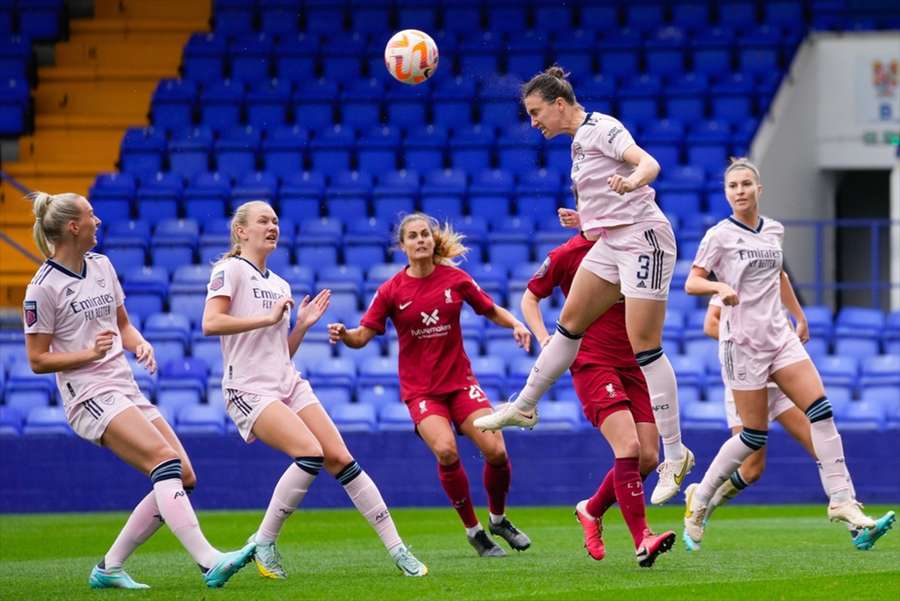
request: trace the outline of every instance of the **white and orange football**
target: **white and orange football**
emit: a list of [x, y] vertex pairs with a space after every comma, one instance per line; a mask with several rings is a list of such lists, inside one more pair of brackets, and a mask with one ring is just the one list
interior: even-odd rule
[[427, 34], [418, 30], [408, 29], [395, 33], [388, 42], [385, 48], [384, 57], [387, 70], [393, 77], [404, 84], [415, 85], [422, 83], [431, 77], [437, 69], [439, 56], [438, 48], [433, 39]]

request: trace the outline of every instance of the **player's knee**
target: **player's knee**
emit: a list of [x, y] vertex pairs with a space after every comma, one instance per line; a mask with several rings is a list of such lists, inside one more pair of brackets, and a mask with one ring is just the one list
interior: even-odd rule
[[508, 462], [508, 456], [505, 448], [501, 446], [502, 447], [482, 451], [486, 462], [495, 466], [505, 466]]
[[659, 466], [658, 453], [658, 449], [649, 450], [641, 447], [639, 458], [639, 470], [641, 475], [645, 476], [653, 472]]
[[183, 462], [182, 481], [183, 487], [186, 489], [194, 489], [197, 484], [197, 480], [196, 475], [189, 463]]
[[147, 455], [145, 461], [145, 466], [148, 472], [160, 464], [177, 459], [180, 460], [180, 457], [176, 451], [167, 443], [163, 441], [153, 447]]
[[443, 465], [449, 465], [454, 463], [459, 460], [458, 450], [455, 444], [447, 443], [437, 443], [432, 450], [439, 463]]
[[331, 474], [337, 474], [354, 461], [353, 457], [345, 447], [341, 452], [329, 455], [330, 454], [325, 454], [324, 465], [325, 469]]

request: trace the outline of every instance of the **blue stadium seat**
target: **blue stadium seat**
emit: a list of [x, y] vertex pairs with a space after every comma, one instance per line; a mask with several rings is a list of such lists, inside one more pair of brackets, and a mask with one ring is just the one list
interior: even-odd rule
[[342, 123], [351, 127], [367, 129], [381, 122], [382, 104], [385, 93], [384, 83], [377, 78], [359, 79], [345, 87], [341, 103]]
[[729, 0], [719, 5], [718, 10], [720, 24], [728, 26], [741, 27], [745, 27], [749, 24], [758, 22], [756, 3], [748, 0]]
[[487, 127], [499, 127], [504, 128], [520, 123], [521, 105], [517, 103], [514, 109], [509, 100], [517, 96], [521, 83], [516, 77], [508, 75], [503, 76], [494, 76], [486, 80], [482, 86], [478, 106], [480, 113], [480, 123]]
[[860, 384], [865, 387], [874, 386], [884, 386], [889, 385], [896, 386], [900, 386], [900, 355], [882, 355], [873, 357], [861, 362], [861, 366], [862, 374], [860, 380]]
[[385, 103], [387, 122], [393, 126], [407, 129], [415, 125], [425, 123], [430, 99], [430, 86], [399, 86], [391, 85], [386, 92]]
[[545, 0], [540, 0], [535, 4], [534, 13], [534, 23], [541, 23], [541, 28], [546, 31], [558, 34], [569, 31], [574, 26], [574, 11], [573, 6]]
[[555, 52], [555, 61], [571, 73], [572, 77], [576, 79], [582, 79], [593, 75], [594, 70], [594, 57], [596, 53], [597, 38], [593, 28], [588, 29], [577, 29], [558, 37], [552, 47]]
[[836, 413], [836, 417], [839, 422], [842, 431], [855, 430], [859, 430], [868, 431], [881, 429], [885, 424], [885, 420], [886, 414], [885, 407], [878, 403], [873, 403], [863, 400], [848, 403], [842, 412]]
[[833, 385], [854, 387], [857, 385], [858, 371], [858, 361], [854, 356], [829, 355], [820, 358], [817, 362], [816, 365], [824, 384], [828, 387]]
[[435, 218], [440, 222], [447, 221], [454, 221], [463, 215], [463, 203], [462, 196], [457, 194], [436, 194], [423, 196], [421, 203], [421, 208], [423, 212]]
[[449, 142], [449, 151], [450, 161], [454, 169], [465, 171], [476, 171], [491, 163], [495, 135], [492, 127], [478, 125], [456, 128]]
[[682, 425], [687, 428], [698, 429], [713, 429], [717, 430], [724, 429], [726, 425], [724, 404], [717, 393], [715, 398], [705, 401], [686, 403], [681, 406], [681, 413]]
[[215, 29], [217, 33], [228, 35], [246, 34], [252, 31], [255, 14], [255, 3], [246, 2], [242, 0], [214, 0], [213, 7], [213, 14], [215, 22]]
[[[244, 83], [238, 80], [225, 80], [211, 83], [201, 92], [200, 101], [201, 122], [215, 131], [223, 131], [231, 128], [241, 120], [241, 114], [244, 97]], [[172, 150], [170, 143], [170, 155]]]
[[12, 407], [2, 405], [0, 408], [0, 437], [17, 436], [21, 433], [23, 421], [22, 413], [18, 410]]
[[338, 97], [338, 86], [336, 82], [322, 78], [305, 82], [299, 83], [291, 102], [297, 124], [309, 130], [318, 130], [330, 126], [334, 123], [334, 110]]
[[356, 134], [354, 129], [340, 125], [335, 125], [321, 129], [309, 144], [310, 158], [313, 169], [327, 173], [333, 173], [339, 171], [351, 169], [351, 156], [355, 148]]
[[824, 338], [827, 342], [831, 337], [833, 332], [832, 321], [832, 313], [830, 308], [825, 306], [807, 306], [803, 308], [809, 325], [810, 335], [815, 338], [818, 337]]
[[536, 428], [539, 431], [574, 431], [579, 429], [581, 425], [581, 409], [577, 401], [569, 400], [559, 400], [555, 402], [546, 402], [540, 405], [540, 420]]
[[64, 4], [62, 0], [30, 0], [18, 3], [18, 31], [24, 37], [38, 41], [48, 42], [57, 39], [63, 31]]
[[263, 81], [271, 78], [271, 61], [274, 49], [274, 44], [272, 36], [265, 32], [240, 35], [232, 38], [229, 45], [230, 78], [242, 82], [250, 87], [257, 86]]
[[194, 33], [190, 38], [184, 49], [182, 65], [183, 76], [187, 79], [204, 83], [218, 81], [222, 78], [227, 51], [226, 36], [218, 33]]
[[220, 434], [224, 432], [226, 419], [224, 405], [214, 404], [216, 405], [190, 405], [182, 407], [177, 413], [176, 431], [180, 434]]
[[498, 164], [501, 169], [508, 170], [513, 173], [524, 175], [539, 171], [540, 154], [543, 147], [543, 142], [539, 134], [526, 122], [513, 124], [502, 130], [497, 142], [497, 150]]
[[179, 177], [190, 179], [201, 173], [209, 171], [210, 155], [213, 143], [213, 133], [208, 127], [199, 127], [179, 134], [169, 142], [169, 160], [171, 172]]
[[395, 170], [397, 166], [397, 150], [400, 146], [401, 138], [400, 131], [396, 126], [384, 125], [375, 125], [359, 138], [357, 157], [358, 168], [369, 173], [383, 173]]
[[166, 139], [161, 130], [153, 128], [129, 128], [124, 135], [120, 148], [120, 167], [123, 171], [137, 175], [151, 175], [161, 171], [167, 146]]
[[839, 355], [852, 356], [861, 359], [866, 359], [873, 358], [880, 353], [880, 345], [878, 340], [870, 337], [840, 336], [836, 335], [833, 342], [834, 354]]
[[13, 79], [17, 81], [24, 81], [28, 79], [30, 71], [33, 66], [33, 52], [30, 38], [19, 35], [6, 34], [0, 35], [0, 76], [4, 79]]
[[159, 390], [157, 393], [157, 405], [161, 408], [165, 408], [173, 414], [178, 414], [184, 407], [200, 405], [201, 397], [200, 393], [195, 390], [172, 388], [174, 389]]
[[64, 411], [62, 407], [35, 407], [28, 414], [26, 422], [22, 432], [23, 435], [28, 436], [64, 435], [69, 436], [73, 434], [66, 420]]
[[362, 62], [361, 58], [365, 50], [365, 38], [357, 32], [352, 35], [344, 35], [337, 38], [332, 37], [324, 46], [320, 57], [322, 65], [322, 73], [325, 78], [337, 81], [352, 81], [360, 79], [362, 74]]
[[845, 307], [838, 312], [835, 321], [835, 335], [847, 334], [857, 336], [869, 334], [877, 337], [884, 327], [885, 323], [885, 316], [880, 310], [860, 307]]
[[33, 408], [49, 406], [53, 397], [54, 396], [45, 390], [37, 389], [21, 389], [13, 388], [5, 392], [5, 408], [24, 414], [28, 414]]
[[298, 125], [293, 126], [283, 126], [268, 130], [268, 134], [261, 144], [261, 154], [266, 170], [283, 179], [302, 171], [305, 150], [309, 140], [309, 135], [306, 129]]
[[246, 101], [247, 123], [255, 128], [268, 131], [279, 128], [284, 126], [287, 120], [287, 113], [292, 91], [291, 81], [276, 79], [264, 82], [258, 82], [248, 88], [245, 100]]
[[379, 418], [378, 426], [380, 431], [412, 431], [413, 425], [409, 413], [406, 407], [402, 402], [381, 404], [378, 414]]
[[351, 31], [369, 34], [373, 34], [373, 37], [386, 37], [391, 28], [391, 9], [394, 3], [390, 0], [351, 0], [350, 9]]
[[191, 324], [189, 319], [185, 316], [173, 313], [156, 313], [148, 316], [144, 321], [143, 333], [148, 337], [162, 334], [175, 335], [179, 337], [187, 344], [190, 339], [191, 333]]
[[372, 432], [377, 430], [377, 425], [376, 412], [374, 406], [368, 404], [358, 403], [353, 403], [334, 406], [331, 417], [339, 431], [344, 432]]
[[258, 0], [260, 29], [271, 35], [277, 35], [280, 40], [279, 52], [281, 51], [284, 38], [295, 36], [299, 28], [298, 19], [300, 13], [297, 9], [297, 3], [292, 0]]
[[437, 169], [427, 173], [421, 189], [422, 195], [455, 195], [462, 196], [467, 192], [468, 178], [466, 171], [459, 169]]
[[461, 127], [473, 121], [472, 108], [472, 100], [476, 95], [475, 80], [468, 78], [457, 77], [452, 79], [444, 79], [436, 86], [432, 93], [432, 111], [434, 124], [446, 127]]
[[[300, 33], [296, 35], [280, 35], [279, 47], [275, 57], [275, 69], [277, 78], [297, 84], [304, 83], [315, 77], [316, 59], [321, 43], [319, 36], [315, 34]], [[292, 12], [295, 16], [298, 12], [294, 7]]]
[[192, 126], [194, 113], [199, 89], [194, 81], [168, 78], [160, 80], [155, 90], [151, 102], [151, 121], [154, 127], [166, 131], [174, 131], [188, 129]]

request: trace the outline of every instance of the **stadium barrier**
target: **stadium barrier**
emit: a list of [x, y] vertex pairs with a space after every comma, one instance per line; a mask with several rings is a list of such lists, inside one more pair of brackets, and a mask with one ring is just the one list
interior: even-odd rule
[[[149, 480], [121, 462], [108, 451], [70, 436], [0, 438], [1, 513], [129, 510], [149, 491]], [[571, 505], [592, 494], [613, 461], [607, 443], [595, 432], [514, 432], [505, 435], [514, 470], [509, 505]], [[259, 443], [247, 445], [236, 435], [195, 435], [182, 437], [199, 480], [192, 501], [197, 509], [266, 509], [273, 487], [289, 462], [287, 457]], [[383, 432], [374, 434], [346, 433], [345, 439], [354, 456], [378, 484], [389, 506], [447, 506], [433, 457], [412, 432]], [[824, 503], [816, 466], [800, 447], [782, 431], [774, 430], [769, 437], [768, 466], [761, 480], [736, 499], [741, 503], [820, 503]], [[868, 503], [900, 501], [900, 457], [897, 453], [897, 431], [850, 431], [843, 432], [844, 447], [859, 498]], [[687, 481], [698, 481], [727, 434], [724, 430], [684, 430], [684, 439], [697, 456], [697, 466]], [[350, 501], [335, 480], [323, 471], [303, 503], [303, 507], [350, 507]], [[460, 454], [468, 472], [475, 503], [482, 508], [487, 502], [481, 482], [482, 463], [476, 449], [467, 439], [461, 439]], [[648, 491], [655, 485], [655, 474], [647, 480]]]

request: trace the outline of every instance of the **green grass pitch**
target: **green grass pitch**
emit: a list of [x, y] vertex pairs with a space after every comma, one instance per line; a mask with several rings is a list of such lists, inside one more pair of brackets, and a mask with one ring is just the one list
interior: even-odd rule
[[[900, 599], [900, 532], [889, 532], [869, 553], [855, 550], [844, 527], [826, 521], [824, 506], [733, 506], [718, 510], [700, 553], [689, 555], [680, 542], [650, 570], [637, 567], [629, 535], [615, 507], [605, 523], [606, 559], [596, 563], [582, 549], [581, 533], [569, 507], [512, 508], [509, 517], [533, 538], [532, 549], [500, 559], [479, 559], [468, 545], [455, 513], [447, 508], [393, 510], [393, 514], [404, 538], [431, 570], [424, 579], [402, 578], [366, 522], [353, 510], [299, 510], [286, 525], [279, 544], [290, 578], [284, 582], [261, 579], [252, 563], [220, 590], [205, 590], [199, 572], [166, 529], [161, 530], [126, 563], [130, 575], [152, 587], [149, 591], [91, 591], [86, 584], [89, 571], [105, 552], [126, 517], [123, 513], [0, 516], [0, 599], [139, 599], [345, 600], [479, 600], [532, 599], [565, 600], [742, 599], [829, 600]], [[200, 512], [200, 521], [210, 541], [221, 548], [237, 548], [257, 525], [262, 512]], [[674, 528], [680, 534], [680, 508], [676, 506], [648, 510], [655, 529]], [[888, 508], [869, 506], [867, 512], [879, 516]]]

